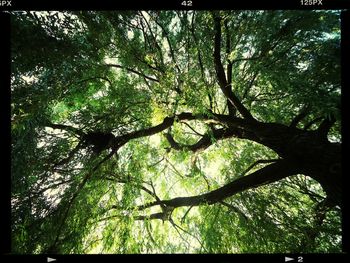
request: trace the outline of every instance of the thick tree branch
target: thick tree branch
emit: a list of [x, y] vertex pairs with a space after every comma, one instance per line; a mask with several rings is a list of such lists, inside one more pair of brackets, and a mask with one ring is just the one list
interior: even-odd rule
[[206, 134], [196, 143], [192, 145], [186, 145], [177, 143], [173, 138], [170, 133], [170, 132], [166, 134], [166, 137], [172, 148], [176, 150], [187, 150], [195, 152], [204, 150], [208, 147], [213, 144], [213, 140], [219, 140], [231, 137], [237, 133], [232, 129], [227, 129], [221, 128], [223, 129], [219, 129], [213, 130], [213, 131], [212, 135]]
[[232, 105], [236, 107], [239, 112], [244, 118], [254, 120], [253, 116], [251, 114], [233, 93], [231, 85], [226, 79], [224, 69], [221, 60], [221, 18], [215, 14], [213, 15], [214, 23], [215, 34], [214, 41], [214, 61], [216, 73], [220, 88], [226, 97]]
[[119, 136], [117, 136], [114, 140], [113, 144], [118, 148], [120, 147], [129, 141], [129, 140], [138, 138], [143, 137], [150, 136], [165, 130], [173, 125], [174, 121], [189, 120], [210, 120], [214, 121], [217, 117], [214, 115], [211, 116], [207, 115], [195, 115], [191, 113], [187, 112], [184, 112], [179, 114], [172, 117], [166, 117], [161, 124], [157, 125], [153, 127], [143, 129]]
[[172, 199], [167, 200], [152, 202], [138, 207], [138, 210], [142, 210], [150, 207], [162, 204], [168, 207], [176, 208], [184, 206], [197, 206], [205, 204], [211, 205], [222, 201], [227, 198], [232, 196], [238, 193], [249, 189], [256, 188], [262, 185], [270, 184], [274, 182], [278, 181], [284, 178], [298, 173], [299, 171], [296, 169], [294, 164], [289, 162], [285, 160], [280, 160], [248, 175], [237, 179], [230, 183], [222, 187], [207, 193], [195, 196], [185, 197], [179, 197]]
[[[224, 22], [224, 23], [226, 35], [226, 56], [228, 57], [231, 51], [231, 38], [229, 29], [228, 24], [226, 19]], [[227, 83], [231, 88], [232, 89], [232, 72], [233, 64], [227, 57], [227, 66], [226, 71]], [[227, 104], [230, 117], [231, 116], [235, 116], [236, 114], [236, 108], [232, 104], [227, 98]]]

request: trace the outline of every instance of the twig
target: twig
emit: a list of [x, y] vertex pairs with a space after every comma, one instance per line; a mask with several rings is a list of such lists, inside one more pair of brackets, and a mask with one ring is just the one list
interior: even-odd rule
[[188, 127], [196, 134], [200, 136], [204, 136], [205, 135], [198, 132], [195, 130], [193, 130], [195, 129], [191, 127], [188, 123], [181, 121], [180, 123], [184, 124]]
[[241, 177], [242, 177], [246, 174], [254, 167], [259, 164], [264, 163], [269, 163], [278, 161], [281, 159], [270, 159], [268, 160], [258, 160], [249, 166], [240, 176]]
[[187, 215], [193, 207], [194, 206], [190, 206], [190, 208], [189, 208], [181, 219], [181, 223], [184, 223], [185, 219]]

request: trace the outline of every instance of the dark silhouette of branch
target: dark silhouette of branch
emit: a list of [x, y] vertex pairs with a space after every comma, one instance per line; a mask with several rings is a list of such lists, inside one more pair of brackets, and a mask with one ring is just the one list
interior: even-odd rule
[[67, 131], [72, 133], [76, 135], [78, 135], [78, 137], [81, 137], [85, 135], [85, 133], [80, 129], [67, 125], [60, 124], [56, 124], [49, 122], [47, 122], [46, 121], [45, 126], [48, 127], [55, 129], [59, 129]]
[[[226, 54], [227, 56], [230, 54], [231, 50], [231, 37], [228, 25], [227, 20], [224, 20], [224, 25], [226, 36]], [[227, 80], [227, 84], [231, 86], [232, 88], [232, 70], [233, 66], [232, 62], [228, 59], [227, 58], [226, 76]], [[234, 116], [236, 115], [236, 108], [232, 104], [227, 98], [227, 103], [229, 114], [229, 115]]]
[[288, 161], [283, 160], [279, 160], [279, 161], [264, 167], [246, 176], [241, 177], [226, 185], [210, 192], [203, 194], [195, 196], [185, 197], [178, 197], [173, 199], [157, 201], [138, 206], [137, 209], [142, 210], [158, 205], [165, 205], [168, 207], [173, 207], [173, 209], [184, 206], [198, 206], [204, 204], [211, 205], [219, 202], [238, 193], [249, 189], [258, 187], [262, 185], [270, 184], [292, 175], [297, 174], [299, 171], [295, 167], [295, 166]]
[[301, 110], [299, 114], [297, 114], [291, 122], [289, 126], [290, 127], [296, 127], [299, 122], [305, 118], [308, 114], [310, 110], [310, 108], [307, 104], [306, 106], [304, 106]]
[[53, 168], [56, 168], [57, 166], [61, 166], [68, 163], [73, 157], [82, 147], [83, 145], [83, 141], [79, 141], [79, 142], [73, 150], [71, 150], [68, 156], [57, 163], [53, 165]]
[[205, 76], [205, 73], [203, 63], [202, 55], [201, 51], [198, 47], [198, 42], [197, 38], [195, 34], [195, 27], [194, 29], [195, 22], [194, 24], [195, 12], [192, 16], [191, 27], [190, 26], [191, 32], [191, 33], [197, 52], [197, 57], [202, 79], [205, 84], [206, 89], [209, 102], [209, 108], [212, 109], [213, 109], [213, 98], [208, 87], [210, 86]]
[[242, 96], [244, 100], [246, 98], [250, 90], [253, 85], [255, 80], [256, 80], [256, 78], [258, 75], [258, 73], [255, 73], [250, 81], [248, 85], [244, 91], [243, 96]]
[[184, 223], [186, 217], [190, 211], [193, 207], [194, 206], [190, 206], [189, 208], [181, 219], [181, 223]]
[[116, 64], [105, 64], [105, 66], [113, 67], [117, 68], [124, 69], [130, 72], [138, 75], [144, 77], [144, 78], [152, 81], [159, 82], [159, 80], [155, 78], [148, 76], [140, 72], [135, 70], [128, 67], [123, 66]]
[[214, 44], [214, 61], [216, 73], [220, 88], [225, 96], [229, 101], [239, 112], [243, 117], [247, 119], [254, 120], [253, 116], [251, 114], [234, 94], [232, 90], [231, 84], [227, 82], [224, 70], [221, 60], [221, 18], [213, 12], [214, 26], [215, 33]]
[[221, 204], [228, 208], [234, 212], [238, 214], [247, 221], [250, 219], [240, 210], [240, 209], [235, 206], [224, 201], [221, 201], [220, 204]]
[[185, 125], [190, 129], [197, 135], [199, 136], [203, 136], [205, 135], [201, 134], [198, 132], [193, 128], [186, 122], [180, 122]]
[[245, 175], [254, 167], [259, 164], [266, 163], [270, 163], [275, 162], [281, 160], [279, 159], [270, 159], [268, 160], [258, 160], [252, 164], [240, 175], [241, 177]]
[[175, 57], [175, 53], [173, 47], [173, 46], [169, 38], [169, 34], [166, 30], [164, 26], [156, 20], [154, 20], [157, 25], [161, 28], [163, 32], [169, 47], [170, 53], [171, 58], [174, 64], [178, 74], [182, 73], [179, 67]]
[[322, 137], [327, 137], [327, 135], [330, 129], [334, 124], [336, 121], [335, 117], [331, 113], [331, 115], [327, 117], [322, 121], [317, 130], [318, 134]]
[[322, 120], [324, 118], [322, 117], [318, 117], [316, 118], [305, 125], [303, 129], [304, 130], [306, 131], [307, 130], [314, 124]]
[[[162, 51], [154, 34], [148, 21], [142, 12], [140, 12], [141, 15], [146, 24], [152, 38], [153, 42], [152, 46], [150, 47], [155, 47], [160, 56], [162, 65], [164, 65], [164, 60]], [[144, 12], [148, 14], [150, 18], [152, 18], [151, 14], [150, 16], [145, 10]], [[156, 23], [158, 22], [156, 21], [155, 21]]]
[[201, 139], [196, 143], [191, 145], [186, 145], [178, 143], [177, 143], [169, 132], [165, 135], [172, 148], [176, 150], [188, 150], [194, 152], [200, 151], [204, 150], [214, 143], [212, 142], [219, 140], [231, 137], [237, 133], [232, 129], [221, 128], [221, 129], [214, 129], [211, 135], [207, 134], [203, 135]]

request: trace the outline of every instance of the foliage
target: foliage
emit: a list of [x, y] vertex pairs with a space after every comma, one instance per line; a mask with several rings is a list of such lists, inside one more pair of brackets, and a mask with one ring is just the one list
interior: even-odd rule
[[[340, 44], [339, 11], [219, 11], [215, 14], [206, 11], [28, 12], [12, 12], [11, 134], [12, 158], [11, 167], [12, 245], [13, 253], [277, 253], [341, 252], [341, 212], [338, 206], [328, 210], [321, 225], [317, 220], [318, 208], [326, 196], [318, 182], [301, 174], [295, 175], [273, 183], [244, 191], [214, 204], [177, 208], [171, 212], [171, 218], [152, 220], [152, 215], [163, 211], [161, 206], [139, 209], [143, 205], [159, 199], [166, 200], [177, 197], [196, 196], [213, 190], [265, 167], [267, 163], [250, 166], [259, 160], [279, 159], [278, 153], [262, 144], [236, 136], [224, 139], [215, 137], [214, 130], [228, 128], [222, 123], [211, 123], [200, 119], [184, 120], [176, 119], [171, 127], [143, 136], [135, 134], [161, 124], [167, 118], [189, 112], [196, 116], [213, 116], [217, 114], [229, 114], [227, 99], [219, 88], [213, 55], [215, 34], [213, 16], [221, 16], [221, 58], [224, 66], [232, 64], [232, 89], [237, 97], [259, 121], [289, 125], [296, 115], [306, 108], [309, 114], [297, 124], [300, 129], [316, 130], [323, 118], [333, 116], [337, 121], [328, 134], [329, 140], [340, 142]], [[73, 130], [82, 132], [97, 131], [111, 133], [117, 138], [128, 138], [114, 153], [112, 147], [96, 155], [80, 145], [79, 134]], [[210, 137], [210, 144], [203, 149], [191, 151], [190, 147], [206, 136]], [[166, 137], [170, 136], [183, 148], [176, 150]], [[52, 123], [72, 127], [68, 129], [52, 128]], [[66, 157], [68, 161], [63, 165], [57, 165]]]

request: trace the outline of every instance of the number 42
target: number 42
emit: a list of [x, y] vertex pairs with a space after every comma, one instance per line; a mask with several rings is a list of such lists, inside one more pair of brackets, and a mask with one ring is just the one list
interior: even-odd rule
[[183, 1], [182, 0], [181, 5], [186, 6], [192, 6], [192, 1]]

